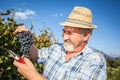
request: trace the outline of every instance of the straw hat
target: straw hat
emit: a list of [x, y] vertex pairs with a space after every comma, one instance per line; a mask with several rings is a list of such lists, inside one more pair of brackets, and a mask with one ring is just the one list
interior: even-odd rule
[[68, 18], [65, 22], [61, 23], [60, 24], [60, 25], [65, 26], [75, 27], [79, 28], [83, 28], [92, 29], [96, 28], [96, 26], [92, 24], [92, 13], [90, 9], [83, 7], [76, 6], [75, 8], [74, 6], [74, 8], [68, 17]]

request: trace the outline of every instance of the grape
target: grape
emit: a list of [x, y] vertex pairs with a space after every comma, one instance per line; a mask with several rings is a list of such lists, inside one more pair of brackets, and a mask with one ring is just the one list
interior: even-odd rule
[[28, 54], [30, 50], [30, 46], [31, 46], [33, 42], [33, 38], [31, 34], [28, 32], [22, 31], [24, 32], [17, 33], [16, 36], [18, 39], [21, 45], [20, 52], [25, 53], [27, 53]]

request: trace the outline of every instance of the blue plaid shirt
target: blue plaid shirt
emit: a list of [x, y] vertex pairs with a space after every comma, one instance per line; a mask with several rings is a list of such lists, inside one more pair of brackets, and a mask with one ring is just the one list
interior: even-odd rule
[[44, 71], [43, 76], [49, 79], [50, 80], [106, 80], [106, 61], [102, 54], [87, 46], [82, 50], [82, 52], [76, 55], [67, 61], [65, 61], [66, 52], [63, 47], [63, 44], [56, 44], [49, 47], [40, 49], [39, 49], [37, 62], [40, 63], [44, 63], [45, 67]]

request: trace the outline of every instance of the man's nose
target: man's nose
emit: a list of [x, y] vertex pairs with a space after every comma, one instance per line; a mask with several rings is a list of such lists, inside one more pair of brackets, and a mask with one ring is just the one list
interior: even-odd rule
[[64, 32], [62, 36], [63, 40], [66, 40], [70, 38], [71, 37], [67, 34], [65, 33]]

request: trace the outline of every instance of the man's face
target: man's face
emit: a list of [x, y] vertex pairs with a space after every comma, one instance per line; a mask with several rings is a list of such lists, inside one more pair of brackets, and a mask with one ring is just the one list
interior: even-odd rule
[[63, 30], [62, 39], [63, 37], [64, 43], [64, 47], [66, 50], [66, 51], [70, 52], [75, 51], [75, 50], [79, 45], [80, 47], [80, 44], [85, 40], [83, 40], [85, 36], [84, 35], [83, 36], [81, 32], [82, 30], [77, 28], [69, 27], [65, 26]]

